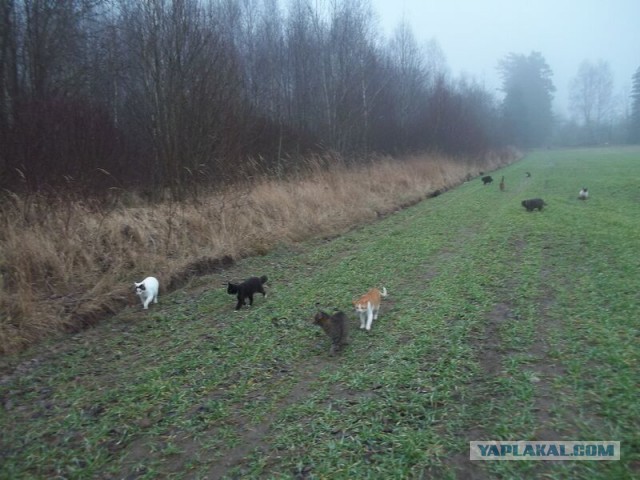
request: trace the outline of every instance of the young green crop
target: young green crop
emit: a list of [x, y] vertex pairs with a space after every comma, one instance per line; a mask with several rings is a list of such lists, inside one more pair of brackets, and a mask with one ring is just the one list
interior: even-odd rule
[[[637, 259], [637, 240], [640, 236], [640, 149], [536, 151], [520, 162], [491, 174], [505, 177], [505, 192], [476, 180], [330, 241], [320, 240], [277, 249], [265, 256], [247, 259], [226, 272], [193, 281], [189, 288], [164, 297], [148, 313], [133, 308], [104, 325], [3, 362], [18, 368], [1, 380], [2, 478], [93, 477], [184, 478], [467, 478], [475, 473], [491, 478], [633, 478], [640, 464], [637, 388], [639, 373], [640, 264]], [[469, 444], [473, 440], [620, 440], [623, 455], [618, 462], [469, 462]], [[351, 343], [340, 354], [329, 358], [327, 337], [311, 323], [317, 303], [326, 311], [344, 310], [352, 320]], [[234, 312], [235, 300], [221, 286], [225, 280], [268, 274], [268, 297], [257, 296], [253, 307]], [[375, 285], [390, 292], [370, 333], [360, 331], [350, 300]], [[542, 212], [527, 212], [519, 202], [538, 196], [549, 204]], [[578, 190], [589, 187], [590, 199], [578, 201]]]

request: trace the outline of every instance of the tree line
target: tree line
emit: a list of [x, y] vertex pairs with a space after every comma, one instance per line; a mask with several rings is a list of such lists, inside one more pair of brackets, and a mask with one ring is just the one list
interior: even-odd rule
[[258, 173], [295, 171], [311, 153], [337, 152], [351, 159], [366, 158], [372, 153], [393, 154], [433, 150], [456, 156], [477, 155], [502, 145], [538, 146], [545, 141], [552, 123], [551, 103], [553, 96], [550, 70], [540, 53], [507, 56], [501, 63], [505, 97], [503, 103], [475, 81], [451, 78], [438, 45], [420, 46], [408, 25], [402, 22], [390, 39], [383, 38], [368, 0], [268, 0], [0, 0], [0, 187], [36, 191], [66, 187], [94, 191], [112, 187], [169, 187], [179, 195], [184, 184], [226, 182]]
[[73, 185], [96, 189], [114, 185], [169, 186], [178, 191], [183, 183], [196, 181], [223, 182], [259, 171], [294, 170], [302, 157], [313, 152], [340, 152], [355, 158], [371, 152], [390, 153], [435, 149], [452, 154], [478, 154], [499, 143], [495, 100], [475, 83], [450, 80], [436, 55], [427, 55], [404, 24], [389, 41], [381, 39], [370, 4], [365, 0], [331, 1], [292, 0], [282, 9], [278, 0], [1, 0], [0, 5], [0, 165], [3, 187], [22, 185], [30, 190]]
[[571, 81], [569, 99], [570, 118], [556, 118], [555, 125], [554, 142], [561, 145], [590, 145], [640, 143], [640, 66], [631, 79], [632, 85], [630, 94], [614, 95], [614, 79], [609, 63], [603, 60], [593, 62], [586, 60], [581, 63], [575, 76]]

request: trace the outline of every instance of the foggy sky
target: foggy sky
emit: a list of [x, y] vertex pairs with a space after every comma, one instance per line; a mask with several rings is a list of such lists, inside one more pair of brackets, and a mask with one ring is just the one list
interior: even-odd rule
[[532, 51], [540, 51], [553, 72], [553, 82], [556, 88], [554, 103], [554, 110], [567, 114], [569, 84], [576, 75], [581, 62], [587, 60], [593, 63], [603, 59], [609, 63], [614, 77], [614, 96], [628, 97], [632, 75], [640, 65], [640, 0], [371, 0], [372, 7], [379, 17], [381, 30], [389, 37], [403, 18], [410, 24], [420, 45], [434, 37], [445, 54], [451, 73], [456, 77], [466, 74], [483, 83], [488, 90], [498, 90], [502, 83], [496, 68], [498, 61], [510, 52], [527, 55]]

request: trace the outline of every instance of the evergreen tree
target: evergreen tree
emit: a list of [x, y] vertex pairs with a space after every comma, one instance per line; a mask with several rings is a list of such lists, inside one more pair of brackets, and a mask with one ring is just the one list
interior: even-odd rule
[[633, 143], [640, 143], [640, 66], [636, 71], [632, 78], [631, 105], [630, 131], [629, 140]]
[[528, 56], [511, 53], [500, 62], [498, 68], [502, 75], [505, 97], [503, 103], [503, 112], [504, 130], [507, 141], [522, 147], [534, 147], [542, 145], [551, 135], [553, 118], [552, 109], [553, 92], [555, 88], [551, 79], [552, 73], [543, 56], [538, 52], [532, 52]]

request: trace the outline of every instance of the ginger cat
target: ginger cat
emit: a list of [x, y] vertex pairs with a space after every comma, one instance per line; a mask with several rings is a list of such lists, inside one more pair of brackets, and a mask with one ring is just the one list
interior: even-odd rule
[[387, 297], [387, 291], [385, 287], [383, 287], [381, 292], [378, 288], [373, 288], [353, 302], [356, 311], [359, 315], [360, 319], [360, 329], [366, 328], [367, 332], [371, 329], [372, 321], [377, 319], [382, 297]]

